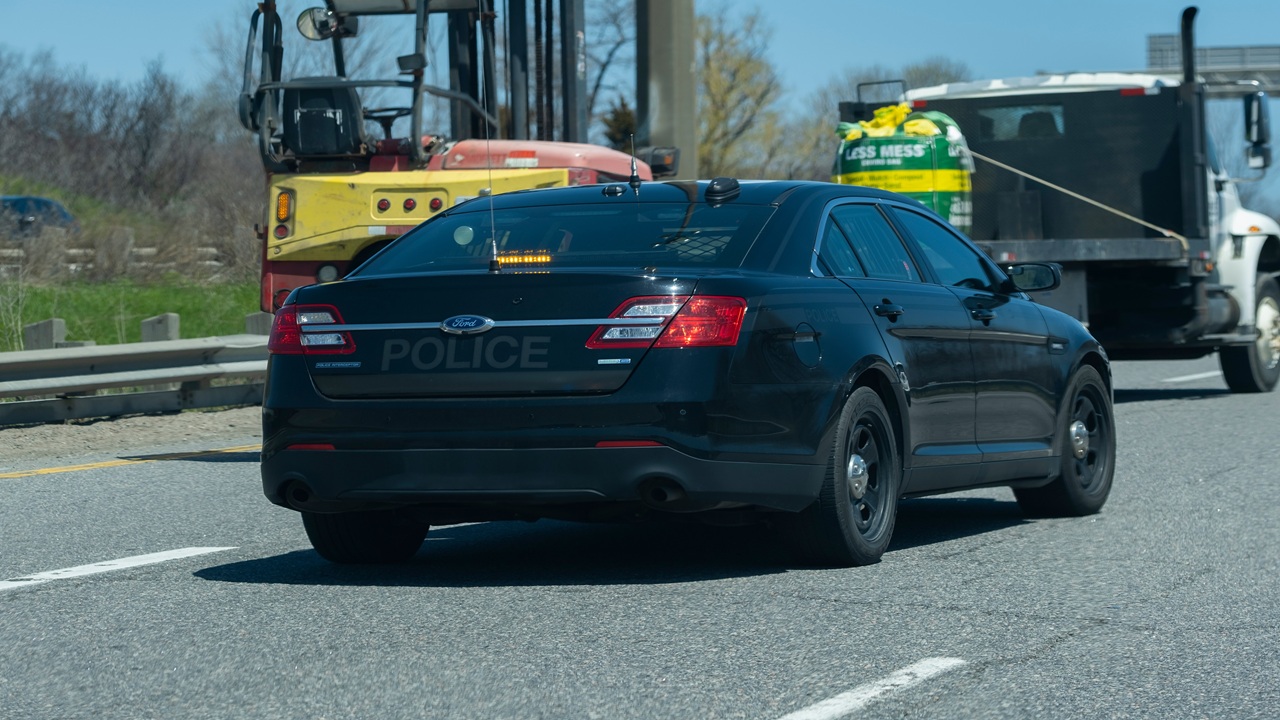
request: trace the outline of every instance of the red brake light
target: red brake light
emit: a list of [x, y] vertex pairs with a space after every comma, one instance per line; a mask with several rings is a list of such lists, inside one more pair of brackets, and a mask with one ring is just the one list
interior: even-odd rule
[[686, 347], [734, 346], [737, 342], [746, 310], [746, 300], [738, 297], [708, 296], [694, 296], [683, 307], [654, 344], [658, 348]]
[[335, 307], [328, 305], [285, 305], [276, 313], [268, 343], [268, 353], [273, 354], [348, 354], [354, 352], [356, 347], [350, 332], [333, 331], [323, 332], [308, 332], [303, 329], [307, 326], [328, 325], [341, 325], [343, 320]]
[[268, 342], [268, 353], [273, 354], [302, 354], [303, 350], [301, 342], [301, 330], [297, 323], [295, 305], [288, 305], [280, 308], [275, 315]]
[[594, 349], [662, 347], [666, 348], [728, 346], [736, 345], [745, 313], [746, 303], [744, 298], [715, 296], [647, 296], [628, 299], [611, 314], [609, 318], [628, 319], [633, 323], [613, 325], [600, 325], [585, 346]]

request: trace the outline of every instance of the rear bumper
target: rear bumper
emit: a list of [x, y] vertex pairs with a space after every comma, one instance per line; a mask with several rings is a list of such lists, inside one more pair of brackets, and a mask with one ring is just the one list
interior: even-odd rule
[[599, 505], [627, 505], [674, 512], [693, 512], [748, 505], [793, 512], [805, 508], [818, 496], [825, 470], [818, 465], [696, 458], [669, 447], [654, 447], [534, 449], [286, 450], [269, 455], [261, 466], [264, 493], [273, 503], [299, 510], [329, 512], [413, 506], [437, 506], [450, 509], [456, 516], [481, 518], [498, 511], [535, 517], [556, 515], [558, 509]]

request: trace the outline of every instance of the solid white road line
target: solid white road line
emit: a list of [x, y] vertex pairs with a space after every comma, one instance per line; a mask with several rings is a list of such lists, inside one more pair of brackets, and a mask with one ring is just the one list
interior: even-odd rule
[[230, 550], [235, 547], [189, 547], [175, 550], [129, 557], [97, 563], [56, 570], [0, 581], [0, 592], [23, 587], [27, 587], [56, 580], [78, 577], [164, 562], [171, 560]]
[[1189, 382], [1217, 377], [1221, 375], [1221, 371], [1210, 371], [1195, 374], [1164, 379], [1162, 382], [1169, 383], [1176, 383]]
[[883, 679], [862, 685], [854, 689], [784, 716], [779, 720], [832, 720], [848, 715], [893, 692], [914, 686], [929, 678], [965, 664], [964, 660], [957, 658], [939, 657], [925, 659], [897, 671]]

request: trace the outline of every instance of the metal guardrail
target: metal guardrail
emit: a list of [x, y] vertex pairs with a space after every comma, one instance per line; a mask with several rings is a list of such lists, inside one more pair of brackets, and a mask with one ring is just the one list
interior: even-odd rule
[[[266, 336], [245, 334], [218, 337], [0, 353], [0, 426], [144, 413], [175, 412], [183, 409], [260, 403], [266, 367]], [[246, 383], [212, 386], [210, 381], [221, 378], [248, 379]], [[154, 389], [156, 385], [178, 384], [177, 389]], [[122, 392], [98, 394], [100, 390], [127, 389]]]
[[71, 236], [59, 228], [46, 228], [38, 234], [19, 236], [4, 233], [4, 228], [0, 227], [0, 278], [19, 277], [25, 272], [40, 277], [91, 274], [106, 277], [114, 277], [131, 272], [151, 272], [180, 267], [189, 270], [198, 266], [211, 273], [218, 272], [228, 259], [220, 248], [206, 246], [181, 246], [162, 249], [154, 246], [135, 246], [132, 229], [116, 228], [113, 232], [94, 237]]

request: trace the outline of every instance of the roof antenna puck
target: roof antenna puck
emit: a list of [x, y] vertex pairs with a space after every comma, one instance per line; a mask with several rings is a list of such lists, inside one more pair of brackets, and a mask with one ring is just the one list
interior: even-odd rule
[[707, 203], [715, 206], [735, 199], [739, 196], [741, 189], [737, 179], [728, 177], [716, 177], [711, 180], [706, 188], [704, 197]]

